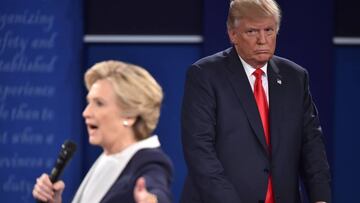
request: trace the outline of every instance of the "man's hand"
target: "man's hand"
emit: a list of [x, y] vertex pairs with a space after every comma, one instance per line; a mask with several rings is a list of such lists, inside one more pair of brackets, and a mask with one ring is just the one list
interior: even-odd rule
[[137, 203], [157, 203], [157, 199], [156, 195], [153, 194], [147, 191], [146, 187], [146, 183], [145, 178], [141, 177], [137, 180], [134, 190], [134, 198], [136, 202]]

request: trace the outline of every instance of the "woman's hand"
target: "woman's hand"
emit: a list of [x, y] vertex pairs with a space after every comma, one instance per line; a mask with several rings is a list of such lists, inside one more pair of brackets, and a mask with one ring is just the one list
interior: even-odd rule
[[62, 193], [65, 187], [65, 185], [63, 181], [57, 181], [56, 183], [52, 184], [48, 175], [47, 174], [43, 174], [38, 178], [36, 179], [36, 183], [34, 186], [32, 193], [34, 198], [40, 200], [44, 202], [55, 203], [61, 203], [62, 201]]
[[137, 180], [134, 190], [134, 198], [136, 203], [157, 203], [157, 199], [156, 195], [153, 194], [147, 191], [146, 187], [146, 183], [145, 178], [141, 177]]

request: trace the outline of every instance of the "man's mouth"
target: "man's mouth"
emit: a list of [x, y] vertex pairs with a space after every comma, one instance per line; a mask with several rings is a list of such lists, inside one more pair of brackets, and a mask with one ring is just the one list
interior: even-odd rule
[[269, 53], [269, 51], [267, 50], [257, 50], [256, 53], [258, 54]]

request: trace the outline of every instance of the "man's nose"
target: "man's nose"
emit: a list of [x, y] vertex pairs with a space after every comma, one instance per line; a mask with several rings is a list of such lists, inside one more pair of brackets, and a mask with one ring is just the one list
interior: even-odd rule
[[257, 35], [258, 43], [261, 44], [265, 44], [266, 42], [266, 35], [264, 31], [260, 31], [259, 33], [258, 31], [258, 37]]

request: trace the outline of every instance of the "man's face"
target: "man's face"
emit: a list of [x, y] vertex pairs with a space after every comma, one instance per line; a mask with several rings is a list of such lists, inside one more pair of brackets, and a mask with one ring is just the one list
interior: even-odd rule
[[262, 67], [273, 55], [275, 50], [277, 33], [276, 27], [277, 29], [275, 18], [271, 17], [265, 17], [261, 18], [244, 18], [240, 19], [237, 25], [233, 28], [228, 30], [229, 37], [231, 41], [234, 45], [238, 53], [241, 57], [245, 61], [254, 68]]

